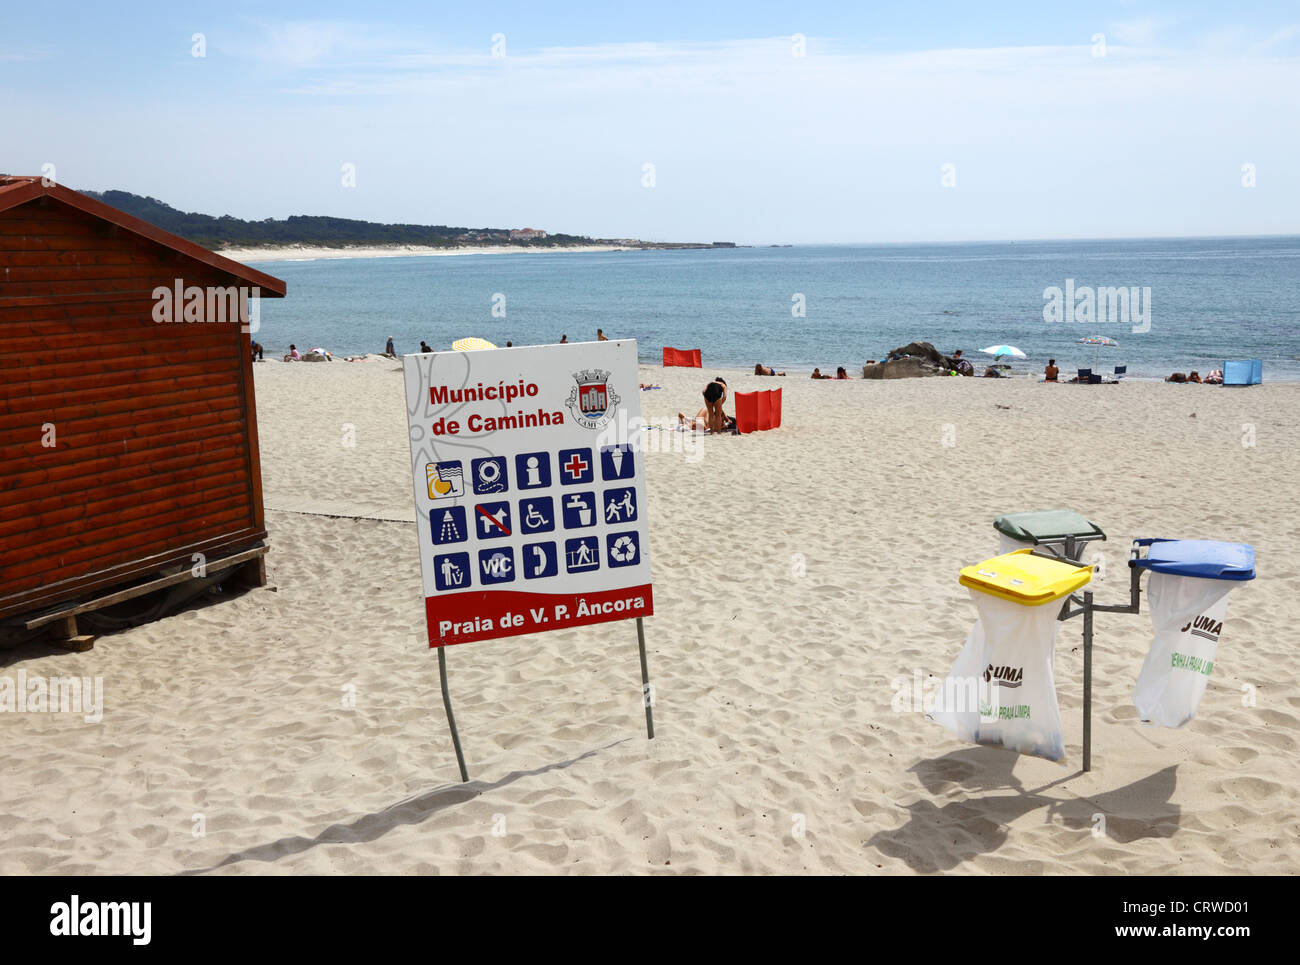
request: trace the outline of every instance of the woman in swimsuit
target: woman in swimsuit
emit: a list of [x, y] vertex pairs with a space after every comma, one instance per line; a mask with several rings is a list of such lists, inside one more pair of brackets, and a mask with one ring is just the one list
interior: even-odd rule
[[710, 382], [703, 391], [703, 395], [707, 417], [708, 428], [715, 433], [722, 433], [724, 416], [723, 408], [727, 395], [727, 387], [725, 381], [722, 377], [716, 377], [714, 381]]

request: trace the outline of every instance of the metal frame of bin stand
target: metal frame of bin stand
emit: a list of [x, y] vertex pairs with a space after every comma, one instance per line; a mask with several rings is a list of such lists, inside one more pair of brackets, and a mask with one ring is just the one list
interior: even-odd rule
[[[1063, 622], [1082, 614], [1083, 660], [1083, 729], [1083, 772], [1091, 771], [1092, 663], [1093, 635], [1093, 615], [1096, 611], [1139, 614], [1141, 595], [1140, 579], [1144, 570], [1136, 566], [1142, 547], [1151, 541], [1135, 539], [1131, 547], [1129, 560], [1130, 576], [1130, 601], [1126, 604], [1095, 604], [1092, 590], [1083, 591], [1082, 595], [1072, 594], [1063, 601], [1058, 621]], [[1066, 540], [1067, 559], [1050, 557], [1077, 567], [1090, 565], [1073, 559], [1073, 536]]]

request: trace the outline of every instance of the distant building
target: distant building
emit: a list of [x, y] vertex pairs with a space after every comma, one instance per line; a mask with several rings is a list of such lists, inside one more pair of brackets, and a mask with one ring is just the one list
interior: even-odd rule
[[510, 239], [513, 241], [526, 241], [546, 239], [547, 235], [545, 231], [529, 228], [515, 229], [510, 231]]

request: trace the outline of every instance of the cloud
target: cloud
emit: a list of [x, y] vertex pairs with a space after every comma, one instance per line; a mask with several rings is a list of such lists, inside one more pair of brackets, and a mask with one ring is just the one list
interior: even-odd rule
[[1273, 52], [1284, 46], [1291, 45], [1300, 37], [1300, 24], [1293, 24], [1279, 28], [1251, 47], [1249, 52], [1260, 54]]
[[293, 70], [358, 66], [383, 60], [411, 48], [411, 40], [386, 27], [349, 21], [331, 20], [267, 21], [248, 20], [243, 29], [214, 38], [213, 46], [222, 53], [238, 58]]
[[1110, 22], [1107, 29], [1108, 38], [1121, 44], [1136, 47], [1155, 47], [1157, 34], [1164, 28], [1168, 26], [1169, 22], [1153, 17], [1148, 17], [1129, 21]]
[[0, 62], [33, 62], [49, 60], [48, 52], [42, 49], [33, 48], [26, 50], [8, 50], [0, 49]]

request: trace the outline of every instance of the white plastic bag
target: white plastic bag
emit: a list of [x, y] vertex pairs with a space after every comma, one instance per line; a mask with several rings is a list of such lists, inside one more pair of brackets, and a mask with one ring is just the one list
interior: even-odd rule
[[1061, 601], [1030, 607], [973, 590], [969, 591], [980, 615], [951, 671], [936, 694], [928, 718], [940, 723], [961, 740], [982, 744], [1003, 746], [1020, 753], [1063, 762], [1065, 750], [1053, 675], [1054, 647]]
[[1154, 640], [1134, 687], [1133, 700], [1143, 724], [1178, 728], [1194, 717], [1212, 671], [1230, 593], [1235, 582], [1156, 573], [1149, 577], [1148, 595], [1154, 633]]

